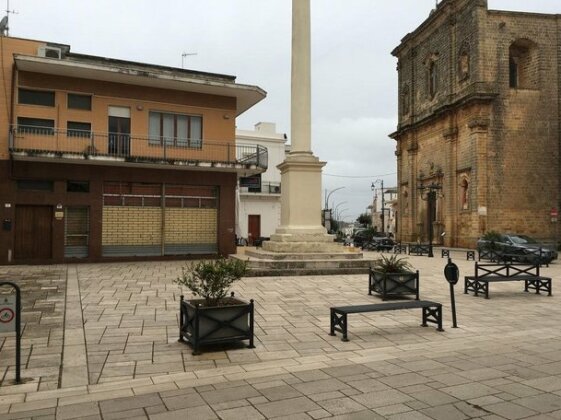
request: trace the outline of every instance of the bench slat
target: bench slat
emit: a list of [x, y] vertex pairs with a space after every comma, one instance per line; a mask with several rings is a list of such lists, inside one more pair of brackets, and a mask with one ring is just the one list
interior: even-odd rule
[[437, 306], [441, 306], [441, 304], [433, 301], [413, 301], [395, 302], [375, 304], [357, 305], [334, 307], [330, 309], [340, 313], [348, 313], [373, 312], [393, 310], [410, 309], [432, 307]]

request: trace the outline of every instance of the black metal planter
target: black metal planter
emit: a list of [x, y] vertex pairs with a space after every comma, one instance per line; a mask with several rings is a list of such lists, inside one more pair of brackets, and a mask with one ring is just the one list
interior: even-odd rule
[[399, 273], [385, 273], [369, 269], [369, 286], [368, 293], [371, 295], [374, 291], [382, 296], [382, 300], [386, 300], [388, 297], [400, 295], [414, 295], [416, 300], [419, 300], [419, 272]]
[[248, 348], [254, 348], [254, 301], [247, 302], [233, 297], [225, 299], [230, 300], [230, 304], [222, 306], [215, 306], [211, 307], [203, 306], [204, 299], [185, 300], [182, 294], [180, 302], [180, 334], [179, 341], [188, 342], [192, 347], [194, 356], [200, 354], [200, 346], [210, 344], [218, 344], [249, 340]]

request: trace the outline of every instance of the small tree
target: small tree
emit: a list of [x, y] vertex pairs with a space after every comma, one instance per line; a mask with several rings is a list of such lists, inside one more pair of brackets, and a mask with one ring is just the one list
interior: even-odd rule
[[204, 298], [206, 306], [218, 306], [227, 295], [229, 287], [247, 273], [247, 262], [236, 259], [229, 259], [221, 258], [217, 260], [194, 263], [182, 268], [182, 275], [174, 281], [176, 283], [186, 287], [190, 290], [197, 296]]
[[371, 225], [372, 224], [372, 220], [371, 215], [370, 215], [367, 213], [362, 213], [364, 214], [360, 214], [356, 220], [357, 222], [366, 227]]

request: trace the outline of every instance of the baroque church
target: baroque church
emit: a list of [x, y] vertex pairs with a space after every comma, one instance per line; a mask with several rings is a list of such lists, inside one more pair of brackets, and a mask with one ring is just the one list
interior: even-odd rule
[[396, 141], [399, 199], [396, 237], [403, 242], [427, 241], [430, 236], [445, 246], [474, 247], [478, 237], [489, 231], [525, 234], [553, 244], [559, 240], [559, 222], [561, 166], [560, 159], [561, 129], [561, 15], [489, 10], [487, 0], [443, 0], [420, 26], [404, 37], [392, 53], [398, 59], [399, 113], [397, 130], [389, 136]]

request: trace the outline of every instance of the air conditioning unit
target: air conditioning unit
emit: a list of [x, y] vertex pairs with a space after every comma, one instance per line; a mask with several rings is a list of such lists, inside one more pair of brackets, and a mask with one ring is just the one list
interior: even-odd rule
[[62, 53], [61, 49], [57, 47], [45, 46], [40, 46], [38, 49], [38, 54], [36, 54], [40, 57], [50, 58], [61, 59]]
[[247, 193], [249, 192], [249, 188], [247, 187], [240, 187], [240, 193]]

